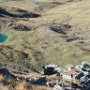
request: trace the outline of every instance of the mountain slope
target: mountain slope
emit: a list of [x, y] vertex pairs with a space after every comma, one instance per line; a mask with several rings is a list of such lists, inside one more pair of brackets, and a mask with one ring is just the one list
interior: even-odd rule
[[[30, 18], [32, 17], [24, 18], [15, 18], [4, 16], [6, 17], [1, 17], [0, 19], [7, 20], [14, 20], [16, 21], [16, 25], [22, 25], [29, 27], [30, 27], [34, 28], [28, 31], [21, 30], [22, 28], [17, 29], [19, 30], [15, 30], [15, 28], [11, 28], [4, 33], [8, 35], [8, 41], [3, 44], [6, 46], [14, 47], [12, 48], [19, 51], [17, 52], [22, 52], [28, 54], [29, 58], [30, 57], [28, 61], [26, 61], [26, 65], [30, 65], [40, 70], [44, 64], [51, 63], [57, 64], [63, 66], [63, 65], [72, 64], [77, 64], [82, 62], [83, 61], [89, 61], [90, 57], [90, 41], [89, 43], [90, 37], [89, 38], [90, 30], [90, 22], [89, 18], [90, 14], [90, 1], [88, 0], [80, 0], [82, 1], [77, 1], [64, 3], [59, 5], [57, 5], [54, 7], [46, 8], [44, 5], [45, 13], [43, 10], [39, 11], [35, 10], [36, 6], [33, 6], [33, 7], [26, 4], [26, 0], [21, 6], [20, 2], [15, 2], [16, 3], [14, 6], [14, 2], [7, 2], [2, 5], [0, 3], [0, 6], [6, 8], [7, 12], [9, 10], [11, 13], [10, 8], [11, 10], [13, 6], [14, 8], [14, 12], [13, 10], [12, 13], [17, 13], [16, 11], [18, 7], [19, 9], [29, 11], [27, 12], [39, 13], [41, 16], [37, 18]], [[20, 63], [23, 59], [23, 56], [25, 55], [21, 55], [21, 58], [15, 51], [16, 55], [14, 59], [16, 62], [18, 57], [20, 61]], [[3, 53], [7, 53], [6, 54], [11, 52], [9, 49], [5, 50], [7, 48], [3, 47]], [[6, 63], [8, 60], [8, 58], [1, 53], [0, 54], [2, 56]], [[13, 3], [9, 6], [10, 5], [5, 5], [8, 3]], [[17, 4], [17, 8], [16, 9], [16, 6]], [[58, 0], [56, 1], [60, 2]], [[39, 1], [37, 2], [42, 2], [40, 1]], [[52, 0], [50, 1], [53, 2]], [[25, 64], [23, 64], [24, 65], [25, 67]], [[54, 27], [54, 31], [53, 29]]]

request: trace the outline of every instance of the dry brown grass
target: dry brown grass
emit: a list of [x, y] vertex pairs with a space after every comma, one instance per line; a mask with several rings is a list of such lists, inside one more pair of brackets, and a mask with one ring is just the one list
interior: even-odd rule
[[4, 78], [1, 74], [0, 77], [0, 81], [4, 80]]
[[0, 84], [0, 90], [9, 90], [9, 88], [8, 87], [3, 85], [4, 84]]
[[15, 90], [33, 90], [32, 85], [24, 81], [20, 82], [18, 82], [15, 88]]
[[24, 80], [17, 81], [13, 79], [6, 81], [2, 74], [0, 76], [0, 90], [50, 90], [48, 87], [44, 86], [32, 85], [31, 83], [27, 82]]
[[50, 89], [44, 86], [40, 86], [32, 85], [29, 83], [25, 81], [15, 81], [13, 80], [8, 82], [4, 82], [4, 80], [3, 76], [0, 75], [0, 90], [50, 90]]
[[34, 89], [32, 90], [52, 90], [43, 86], [36, 86], [32, 88]]

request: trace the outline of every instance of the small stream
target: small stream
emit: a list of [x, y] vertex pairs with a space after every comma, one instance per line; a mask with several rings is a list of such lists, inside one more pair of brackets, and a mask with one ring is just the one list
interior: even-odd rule
[[1, 34], [0, 37], [0, 43], [4, 43], [7, 39], [9, 37], [5, 34]]

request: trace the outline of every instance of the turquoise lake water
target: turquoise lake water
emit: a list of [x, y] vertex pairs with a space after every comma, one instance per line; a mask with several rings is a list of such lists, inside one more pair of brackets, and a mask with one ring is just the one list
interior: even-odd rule
[[3, 43], [7, 40], [8, 36], [4, 34], [3, 34], [1, 35], [0, 36], [0, 43]]

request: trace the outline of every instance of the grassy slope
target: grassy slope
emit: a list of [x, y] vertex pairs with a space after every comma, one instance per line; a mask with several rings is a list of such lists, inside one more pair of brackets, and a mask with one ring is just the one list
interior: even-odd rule
[[[27, 48], [23, 48], [25, 47], [21, 45], [23, 44], [34, 49], [36, 51], [40, 51], [44, 56], [44, 60], [45, 60], [50, 63], [53, 63], [61, 65], [72, 64], [70, 63], [76, 64], [80, 63], [82, 61], [90, 61], [90, 50], [89, 52], [90, 47], [90, 43], [86, 43], [86, 42], [82, 44], [77, 40], [76, 42], [69, 42], [69, 43], [65, 41], [66, 40], [62, 38], [61, 35], [56, 33], [52, 31], [45, 31], [45, 27], [43, 26], [40, 27], [35, 30], [36, 31], [24, 32], [25, 33], [18, 31], [10, 30], [6, 32], [9, 36], [9, 38], [7, 42], [6, 41], [6, 45], [10, 45], [15, 46], [15, 49], [17, 49], [21, 51], [27, 52], [30, 56], [33, 59], [29, 62], [34, 66], [39, 68], [39, 64], [40, 64], [35, 58], [33, 55], [32, 50], [31, 50]], [[80, 2], [75, 2], [64, 4], [66, 5], [58, 6], [44, 13], [42, 17], [35, 19], [29, 19], [28, 23], [34, 22], [35, 26], [36, 24], [40, 24], [40, 22], [49, 23], [55, 22], [62, 23], [68, 23], [72, 25], [73, 27], [71, 32], [69, 32], [70, 35], [74, 34], [79, 31], [84, 33], [88, 32], [88, 33], [90, 32], [88, 29], [87, 31], [87, 26], [89, 26], [90, 20], [90, 1], [88, 0], [84, 0]], [[81, 30], [77, 29], [80, 28], [81, 28]], [[18, 22], [22, 22], [23, 21], [20, 21]], [[23, 20], [24, 24], [25, 22]], [[25, 9], [27, 9], [26, 7]], [[29, 8], [28, 9], [29, 11]]]

